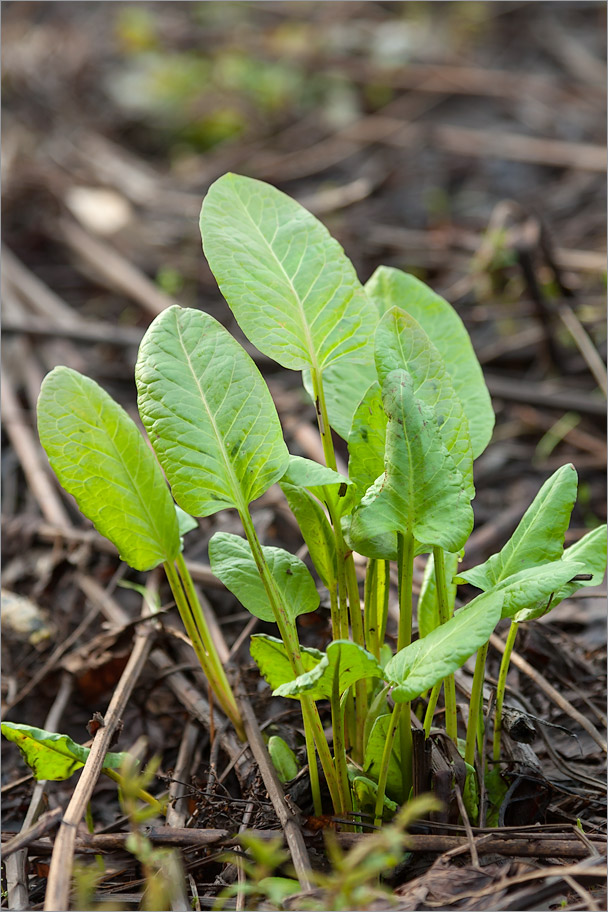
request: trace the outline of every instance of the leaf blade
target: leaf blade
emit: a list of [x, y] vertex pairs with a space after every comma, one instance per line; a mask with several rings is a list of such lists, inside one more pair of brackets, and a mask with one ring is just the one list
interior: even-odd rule
[[[376, 539], [386, 533], [412, 533], [419, 544], [426, 546], [437, 545], [450, 552], [459, 551], [464, 545], [473, 526], [473, 516], [468, 494], [464, 489], [462, 478], [443, 444], [431, 410], [414, 397], [412, 379], [405, 370], [396, 370], [387, 375], [383, 388], [383, 404], [388, 417], [385, 458], [385, 472], [368, 491], [354, 512], [348, 535], [356, 549], [365, 555], [366, 540]], [[373, 553], [367, 556], [384, 556]]]
[[91, 520], [99, 532], [114, 543], [122, 559], [137, 570], [148, 570], [167, 560], [173, 560], [181, 549], [176, 511], [160, 467], [136, 425], [123, 409], [94, 381], [67, 367], [56, 367], [43, 381], [37, 407], [39, 437], [54, 471], [63, 487], [74, 497], [83, 514]]
[[289, 459], [277, 413], [266, 384], [249, 356], [218, 322], [203, 312], [176, 306], [167, 309], [153, 321], [142, 342], [136, 367], [136, 377], [140, 414], [158, 458], [166, 473], [178, 504], [191, 515], [208, 516], [228, 506], [241, 510], [258, 497], [283, 475]]
[[502, 612], [503, 594], [495, 591], [480, 595], [441, 626], [436, 628], [424, 637], [405, 647], [388, 662], [385, 668], [386, 679], [394, 682], [393, 699], [397, 702], [405, 702], [413, 699], [459, 668], [470, 656], [486, 643], [499, 620]]
[[[209, 543], [209, 557], [212, 571], [237, 598], [245, 608], [261, 620], [273, 622], [275, 617], [248, 542], [239, 536], [231, 533], [216, 532]], [[299, 558], [280, 548], [262, 546], [262, 550], [270, 571], [283, 595], [287, 612], [293, 621], [301, 614], [314, 611], [319, 607], [320, 597], [313, 580], [306, 566]]]
[[533, 566], [559, 559], [562, 553], [565, 534], [577, 493], [577, 474], [572, 464], [566, 464], [556, 471], [543, 485], [522, 518], [511, 538], [500, 552], [491, 556], [485, 563], [459, 574], [458, 578], [486, 590], [515, 573]]
[[452, 306], [421, 281], [411, 275], [391, 267], [381, 266], [373, 274], [365, 286], [365, 290], [381, 315], [395, 305], [410, 314], [419, 323], [441, 355], [467, 417], [474, 459], [482, 453], [491, 438], [495, 419], [490, 397], [482, 372], [464, 324]]
[[[69, 736], [51, 732], [20, 723], [3, 722], [1, 727], [3, 736], [17, 745], [23, 758], [32, 771], [37, 780], [63, 781], [84, 766], [91, 750], [74, 742]], [[128, 755], [124, 753], [108, 753], [104, 757], [103, 767], [115, 769], [120, 767]]]
[[344, 251], [317, 219], [294, 200], [264, 182], [229, 172], [212, 184], [203, 203], [200, 221], [204, 252], [221, 290], [245, 334], [259, 349], [285, 367], [297, 370], [310, 367], [319, 369], [364, 347], [368, 342], [365, 326], [366, 320], [373, 319], [373, 310]]

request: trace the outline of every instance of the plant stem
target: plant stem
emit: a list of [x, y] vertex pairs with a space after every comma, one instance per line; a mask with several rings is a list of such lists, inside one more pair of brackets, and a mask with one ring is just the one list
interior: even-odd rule
[[385, 641], [386, 629], [388, 617], [388, 608], [390, 584], [390, 560], [383, 560], [381, 571], [378, 575], [378, 608], [379, 612], [378, 619], [379, 641], [381, 646]]
[[483, 688], [486, 660], [489, 643], [486, 643], [477, 653], [469, 709], [469, 715], [466, 738], [465, 753], [465, 761], [474, 767], [475, 753], [475, 746], [479, 731], [480, 717], [483, 700]]
[[339, 685], [340, 662], [338, 658], [338, 663], [335, 671], [332, 688], [332, 695], [330, 700], [331, 708], [333, 737], [334, 755], [342, 802], [342, 808], [341, 813], [346, 814], [352, 811], [351, 793], [346, 762], [346, 757], [344, 737], [344, 716], [341, 705]]
[[502, 711], [507, 677], [510, 661], [511, 654], [513, 650], [518, 629], [518, 623], [512, 620], [500, 666], [496, 694], [495, 713], [495, 717], [493, 739], [493, 758], [495, 762], [500, 761], [501, 734], [502, 728]]
[[397, 539], [398, 543], [398, 586], [399, 608], [399, 622], [397, 652], [401, 651], [405, 646], [410, 645], [412, 636], [412, 595], [413, 573], [414, 539], [411, 533], [398, 533]]
[[[353, 642], [364, 648], [364, 637], [358, 583], [351, 551], [346, 557], [345, 564]], [[353, 745], [353, 759], [358, 763], [363, 763], [364, 744], [363, 739], [366, 713], [368, 709], [367, 690], [367, 684], [365, 680], [360, 680], [355, 683], [356, 708], [355, 713], [355, 741]], [[341, 541], [343, 546], [343, 541], [340, 534]]]
[[195, 606], [191, 604], [184, 589], [179, 575], [173, 563], [166, 560], [163, 565], [181, 618], [196, 655], [215, 695], [222, 709], [233, 724], [238, 735], [242, 742], [246, 740], [242, 723], [236, 702], [211, 638], [202, 610], [194, 592]]
[[[412, 637], [412, 594], [413, 576], [414, 538], [412, 533], [398, 533], [398, 583], [399, 605], [398, 651], [410, 645]], [[404, 711], [400, 717], [399, 731], [400, 737], [402, 780], [403, 800], [408, 801], [412, 780], [411, 761], [412, 744], [411, 725], [411, 703], [403, 703]]]
[[331, 432], [331, 428], [329, 423], [323, 387], [321, 371], [314, 365], [311, 369], [311, 375], [317, 420], [323, 448], [326, 465], [335, 471], [337, 467]]
[[237, 703], [225, 673], [223, 665], [219, 656], [191, 576], [182, 553], [180, 551], [176, 560], [178, 572], [189, 604], [192, 616], [199, 632], [204, 646], [222, 684], [227, 701], [232, 705], [240, 723], [240, 715]]
[[[437, 600], [440, 624], [445, 624], [451, 616], [452, 612], [449, 602], [445, 570], [444, 552], [442, 548], [434, 545], [433, 552]], [[444, 678], [445, 720], [446, 732], [456, 745], [457, 742], [457, 717], [454, 674]]]
[[[148, 792], [143, 789], [137, 789], [136, 794], [138, 798], [156, 809], [159, 814], [166, 815], [166, 805], [164, 805]], [[123, 777], [112, 768], [103, 767], [101, 772], [117, 784], [124, 791], [124, 782]]]
[[[305, 673], [295, 623], [289, 616], [281, 594], [266, 562], [248, 507], [244, 505], [239, 514], [248, 541], [282, 639], [285, 645], [290, 663], [296, 676]], [[319, 755], [334, 807], [340, 814], [341, 802], [340, 790], [333, 760], [324, 733], [316, 705], [312, 699], [302, 694], [300, 700], [305, 729], [309, 728], [310, 736], [306, 738], [307, 750], [315, 743]], [[318, 779], [313, 772], [316, 768], [316, 758], [309, 754], [308, 758], [311, 775], [311, 785], [315, 807], [321, 807], [321, 802]]]
[[391, 716], [382, 755], [375, 809], [375, 826], [381, 826], [384, 805], [384, 801], [390, 758], [396, 732], [400, 725], [400, 718], [402, 710], [405, 704], [401, 703], [395, 703]]
[[429, 736], [433, 718], [440, 691], [444, 681], [438, 681], [433, 687], [429, 697], [423, 725], [424, 725], [425, 737], [428, 738]]
[[378, 659], [380, 658], [380, 641], [378, 635], [378, 588], [376, 584], [378, 577], [378, 561], [371, 557], [367, 563], [367, 569], [365, 573], [365, 587], [363, 591], [363, 624], [365, 632], [365, 648]]

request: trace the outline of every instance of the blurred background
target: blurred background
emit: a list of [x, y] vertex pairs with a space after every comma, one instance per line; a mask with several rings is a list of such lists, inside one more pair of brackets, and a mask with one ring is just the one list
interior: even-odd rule
[[[473, 565], [501, 546], [544, 479], [562, 463], [572, 460], [580, 475], [579, 500], [568, 537], [571, 542], [605, 518], [606, 196], [605, 159], [606, 96], [605, 3], [595, 2], [213, 2], [6, 2], [2, 4], [3, 426], [2, 495], [5, 583], [56, 609], [59, 559], [48, 545], [57, 526], [82, 529], [85, 523], [54, 483], [36, 440], [34, 409], [41, 378], [56, 364], [65, 363], [92, 376], [136, 415], [133, 369], [139, 340], [153, 317], [173, 301], [208, 311], [241, 337], [202, 255], [198, 225], [201, 202], [211, 182], [229, 169], [271, 182], [309, 207], [342, 243], [364, 282], [382, 262], [414, 273], [447, 298], [463, 317], [487, 376], [498, 420], [493, 442], [477, 464], [476, 530], [466, 558]], [[272, 388], [292, 452], [319, 458], [310, 429], [315, 417], [298, 378], [253, 352]], [[275, 495], [255, 506], [265, 539], [297, 550], [296, 535]], [[568, 602], [566, 629], [586, 635], [604, 628], [604, 607], [587, 598], [579, 615]], [[202, 558], [211, 531], [229, 520], [220, 515], [202, 520], [191, 551]], [[95, 553], [87, 567], [104, 579], [117, 569], [113, 557]], [[68, 604], [55, 618], [65, 635], [72, 629]]]
[[[144, 582], [103, 545], [54, 481], [36, 435], [35, 404], [44, 373], [61, 363], [94, 377], [137, 418], [133, 371], [140, 339], [153, 318], [174, 301], [210, 312], [244, 342], [203, 258], [198, 225], [200, 206], [210, 184], [228, 169], [270, 182], [311, 209], [341, 242], [364, 282], [380, 263], [413, 272], [454, 304], [470, 332], [491, 391], [497, 418], [494, 439], [476, 464], [476, 525], [464, 560], [472, 566], [502, 546], [545, 479], [563, 463], [574, 462], [581, 483], [567, 544], [605, 520], [606, 62], [606, 4], [579, 2], [145, 2], [2, 2], [2, 412], [3, 706], [6, 717], [43, 726], [48, 710], [63, 698], [60, 728], [82, 743], [92, 710], [105, 706], [132, 649], [128, 626], [112, 639], [102, 621], [117, 603], [135, 618], [142, 606], [138, 592], [116, 586]], [[587, 590], [519, 633], [518, 650], [582, 709], [602, 719], [605, 706], [605, 599], [598, 590]], [[189, 715], [170, 689], [174, 679], [147, 667], [124, 718], [129, 740], [143, 733], [171, 770]], [[230, 643], [238, 639], [242, 667], [248, 668], [246, 613], [209, 576], [206, 547], [214, 530], [240, 531], [230, 510], [201, 520], [186, 541], [186, 553]], [[245, 343], [270, 383], [291, 452], [322, 460], [314, 429], [314, 412], [297, 375], [277, 367]], [[303, 544], [281, 498], [273, 488], [253, 506], [256, 527], [263, 541], [297, 551]], [[9, 746], [2, 777], [5, 827], [20, 827], [31, 790], [16, 751]], [[327, 610], [302, 618], [302, 641], [321, 647], [329, 636]], [[534, 711], [567, 728], [571, 722], [520, 677]], [[581, 760], [580, 740], [551, 734], [572, 766]], [[193, 661], [175, 637], [161, 640], [181, 669]], [[264, 700], [256, 671], [247, 678], [261, 721]], [[597, 747], [585, 741], [586, 770], [602, 769]], [[201, 825], [226, 826], [226, 819], [206, 809]], [[32, 901], [42, 901], [44, 869], [33, 883]], [[59, 783], [54, 794], [67, 801], [72, 786]], [[113, 798], [97, 812], [113, 820]], [[498, 653], [487, 666], [496, 676]]]

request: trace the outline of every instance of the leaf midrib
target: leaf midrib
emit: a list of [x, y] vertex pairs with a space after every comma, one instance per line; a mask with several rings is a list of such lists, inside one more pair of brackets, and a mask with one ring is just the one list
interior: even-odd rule
[[[233, 497], [234, 505], [239, 512], [245, 512], [247, 505], [243, 497], [241, 487], [232, 465], [227, 457], [223, 437], [220, 433], [214, 416], [209, 407], [200, 382], [193, 365], [189, 352], [186, 347], [183, 337], [182, 328], [178, 319], [176, 319], [176, 326], [178, 335], [178, 339], [196, 386], [199, 392], [200, 398], [206, 411], [214, 433], [225, 469], [233, 490], [233, 495], [239, 495]], [[239, 407], [238, 414], [242, 411]]]
[[[265, 236], [251, 215], [247, 206], [237, 190], [237, 195], [250, 222], [270, 252], [279, 269], [283, 274], [295, 297], [298, 307], [298, 313], [303, 331], [309, 354], [311, 358], [311, 369], [317, 374], [319, 370], [319, 366], [315, 349], [303, 306], [303, 302], [294, 285], [292, 279], [286, 271], [270, 243]], [[305, 255], [308, 242], [308, 235], [306, 242], [298, 270]], [[310, 287], [312, 288], [318, 277], [318, 273]]]
[[[155, 542], [166, 559], [170, 559], [163, 544], [163, 536], [159, 535], [157, 525], [152, 515], [149, 510], [148, 505], [143, 498], [135, 481], [115, 442], [114, 437], [110, 435], [103, 413], [108, 403], [102, 401], [102, 412], [98, 413], [109, 442], [116, 455], [115, 459], [123, 468], [132, 484], [137, 499], [141, 505], [144, 513], [148, 518], [150, 525], [156, 536]], [[85, 387], [80, 388], [85, 395], [85, 399], [93, 406], [94, 411], [97, 411], [94, 400], [89, 395], [89, 390]], [[82, 421], [98, 431], [100, 429], [85, 418], [79, 417], [78, 421]], [[118, 403], [112, 402], [113, 406], [122, 411], [127, 419], [131, 420], [127, 414]], [[122, 418], [120, 410], [118, 415]]]

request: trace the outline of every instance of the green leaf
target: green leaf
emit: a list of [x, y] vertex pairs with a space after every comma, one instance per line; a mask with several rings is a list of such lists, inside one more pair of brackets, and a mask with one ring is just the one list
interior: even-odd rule
[[150, 326], [141, 344], [136, 370], [140, 414], [153, 446], [170, 482], [175, 499], [183, 509], [196, 516], [208, 516], [228, 506], [242, 510], [283, 476], [289, 459], [275, 407], [266, 384], [252, 360], [226, 330], [207, 313], [173, 306], [161, 313]]
[[354, 682], [364, 679], [383, 676], [383, 670], [373, 655], [359, 645], [347, 640], [336, 640], [328, 645], [326, 653], [317, 665], [296, 678], [277, 687], [273, 692], [274, 696], [295, 697], [305, 694], [314, 700], [329, 699], [332, 695], [334, 678], [338, 674], [338, 691], [341, 696]]
[[314, 492], [325, 486], [332, 485], [344, 486], [352, 484], [348, 478], [333, 470], [312, 460], [290, 454], [288, 466], [281, 480], [290, 484], [306, 488]]
[[340, 246], [317, 219], [294, 200], [264, 182], [228, 172], [211, 186], [202, 206], [201, 227], [204, 252], [221, 290], [244, 333], [259, 349], [285, 367], [296, 370], [311, 367], [321, 370], [334, 361], [358, 351], [369, 342], [370, 327], [375, 325], [374, 311], [359, 282], [353, 267]]
[[180, 536], [184, 536], [188, 532], [198, 527], [198, 523], [196, 519], [176, 505], [175, 508], [177, 516], [179, 532]]
[[[348, 440], [357, 407], [371, 384], [378, 381], [373, 356], [373, 348], [371, 344], [355, 356], [342, 359], [329, 365], [324, 369], [322, 379], [327, 411], [330, 425], [343, 440]], [[314, 394], [311, 373], [307, 370], [302, 373], [303, 385], [314, 405]], [[375, 314], [370, 320], [369, 329], [369, 337], [371, 342], [377, 321]]]
[[488, 591], [503, 593], [503, 600], [502, 618], [513, 618], [519, 622], [536, 618], [548, 612], [552, 595], [577, 574], [584, 571], [584, 564], [580, 562], [558, 560], [534, 567], [528, 568], [510, 576]]
[[568, 583], [559, 589], [551, 603], [551, 609], [564, 599], [569, 597], [580, 588], [600, 585], [606, 572], [607, 554], [607, 528], [605, 524], [589, 532], [577, 542], [563, 551], [562, 561], [578, 561], [584, 566], [581, 572], [593, 574], [591, 580]]
[[[243, 537], [229, 533], [219, 532], [214, 534], [209, 543], [209, 558], [212, 571], [236, 597], [246, 609], [261, 620], [273, 622], [275, 618], [249, 544]], [[283, 597], [288, 615], [293, 621], [300, 615], [318, 609], [320, 599], [314, 581], [305, 564], [296, 556], [280, 548], [263, 546], [262, 550], [270, 571]]]
[[[65, 735], [50, 732], [24, 724], [5, 722], [1, 726], [2, 734], [17, 745], [24, 759], [37, 780], [65, 780], [84, 765], [90, 753], [90, 748], [81, 746]], [[103, 767], [115, 769], [120, 767], [128, 755], [124, 753], [114, 753], [108, 752], [104, 759]]]
[[[376, 784], [379, 778], [383, 753], [391, 719], [391, 714], [385, 714], [378, 717], [374, 724], [368, 741], [365, 746], [364, 757], [364, 771]], [[389, 761], [388, 772], [386, 784], [386, 794], [396, 802], [404, 801], [400, 742], [398, 736], [394, 741]]]
[[[250, 644], [250, 652], [262, 675], [273, 690], [294, 678], [294, 674], [286, 647], [282, 640], [263, 634], [256, 634], [251, 637]], [[307, 671], [317, 666], [325, 654], [314, 648], [301, 647], [301, 655], [303, 666]]]
[[405, 369], [412, 379], [414, 396], [432, 409], [444, 443], [464, 481], [466, 490], [471, 499], [474, 495], [473, 476], [473, 459], [469, 434], [468, 422], [441, 355], [419, 323], [409, 314], [397, 307], [393, 307], [382, 316], [377, 328], [375, 338], [375, 357], [378, 379], [381, 385], [392, 370]]
[[175, 507], [161, 470], [139, 429], [125, 411], [94, 381], [67, 367], [56, 367], [43, 381], [37, 407], [39, 436], [53, 469], [64, 489], [73, 495], [82, 513], [93, 522], [96, 529], [116, 546], [122, 559], [138, 571], [148, 570], [165, 561], [174, 561], [181, 547]]
[[307, 491], [300, 487], [280, 481], [280, 486], [297, 521], [304, 540], [317, 573], [325, 586], [330, 590], [335, 585], [337, 577], [337, 565], [334, 533], [320, 503]]
[[384, 677], [396, 685], [391, 692], [394, 702], [410, 701], [455, 671], [475, 652], [487, 642], [501, 616], [503, 601], [503, 593], [494, 591], [479, 596], [458, 612], [447, 622], [398, 652], [387, 664]]
[[280, 736], [271, 736], [268, 742], [268, 748], [269, 754], [278, 776], [279, 780], [283, 783], [289, 782], [297, 776], [300, 768], [296, 757], [294, 753], [287, 743]]
[[[439, 615], [433, 554], [431, 553], [428, 558], [425, 568], [417, 608], [417, 615], [419, 634], [421, 638], [427, 635], [432, 630], [439, 626]], [[457, 570], [461, 553], [444, 553], [444, 561], [449, 605], [453, 606], [457, 588], [454, 580]]]
[[483, 451], [491, 438], [495, 420], [490, 398], [480, 366], [463, 323], [453, 307], [417, 278], [394, 268], [380, 266], [364, 286], [370, 300], [377, 306], [381, 315], [395, 305], [410, 314], [422, 327], [444, 360], [445, 367], [451, 377], [455, 391], [461, 402], [468, 421], [473, 457], [477, 458]]
[[562, 553], [565, 534], [577, 493], [577, 473], [570, 463], [559, 468], [543, 485], [523, 517], [509, 541], [500, 552], [491, 556], [486, 562], [458, 575], [458, 582], [466, 581], [486, 591], [509, 576], [527, 568], [559, 559]]
[[412, 380], [406, 371], [396, 369], [385, 378], [383, 389], [383, 402], [388, 418], [385, 458], [385, 473], [367, 492], [353, 514], [349, 535], [356, 550], [371, 557], [387, 557], [371, 553], [367, 543], [388, 532], [412, 533], [417, 542], [426, 546], [437, 545], [453, 553], [462, 548], [473, 526], [473, 514], [461, 475], [443, 444], [431, 410], [414, 397]]
[[[353, 788], [359, 808], [366, 808], [375, 809], [376, 798], [378, 787], [376, 782], [369, 778], [360, 775], [356, 775], [351, 778]], [[393, 801], [385, 794], [383, 799], [384, 807], [383, 819], [390, 820], [394, 815], [398, 807], [397, 803]], [[349, 768], [349, 775], [350, 773], [353, 768]]]
[[372, 486], [378, 477], [384, 474], [384, 457], [388, 419], [384, 410], [380, 385], [377, 380], [366, 391], [354, 414], [348, 439], [349, 461], [349, 476], [356, 490], [356, 494], [360, 498], [368, 488]]

